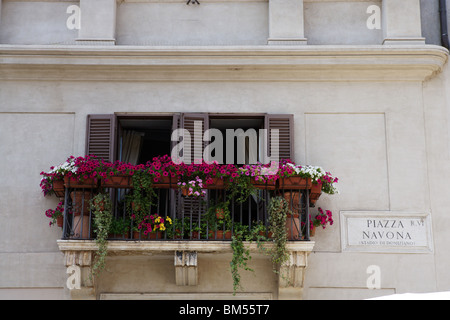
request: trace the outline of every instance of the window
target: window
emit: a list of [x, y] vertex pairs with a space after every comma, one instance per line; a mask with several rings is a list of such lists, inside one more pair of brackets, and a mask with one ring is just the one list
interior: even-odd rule
[[[259, 139], [261, 134], [260, 129], [278, 129], [279, 135], [279, 158], [293, 158], [293, 115], [253, 114], [228, 114], [188, 113], [131, 115], [119, 114], [89, 115], [87, 119], [86, 154], [94, 154], [108, 161], [120, 160], [131, 164], [143, 164], [159, 155], [171, 154], [174, 147], [179, 141], [172, 141], [172, 132], [176, 129], [186, 129], [191, 136], [191, 161], [195, 160], [195, 155], [203, 155], [203, 151], [212, 143], [213, 139], [204, 141], [205, 132], [209, 129], [216, 129], [225, 143], [222, 145], [223, 157], [223, 163], [244, 164], [253, 161], [260, 161], [270, 148], [270, 138], [265, 144]], [[173, 218], [184, 220], [188, 218], [187, 224], [191, 227], [201, 225], [201, 218], [213, 205], [224, 201], [227, 196], [226, 189], [209, 189], [204, 198], [200, 200], [192, 197], [183, 197], [179, 189], [156, 188], [157, 196], [157, 202], [152, 205], [149, 211]], [[232, 222], [238, 222], [249, 226], [256, 221], [267, 223], [267, 202], [269, 198], [269, 190], [257, 190], [258, 194], [252, 194], [245, 202], [235, 203], [233, 198], [229, 204]], [[128, 217], [125, 200], [131, 190], [125, 189], [109, 190], [114, 201], [113, 208], [115, 218], [124, 221]], [[255, 147], [255, 158], [250, 157], [249, 150]], [[239, 156], [238, 148], [244, 151], [244, 157]], [[211, 154], [216, 157], [215, 151]]]
[[[251, 159], [249, 152], [252, 146], [251, 138], [249, 133], [254, 130], [258, 142], [256, 148], [256, 160], [261, 162], [263, 153], [270, 149], [270, 138], [267, 146], [261, 145], [259, 129], [279, 129], [279, 157], [293, 159], [294, 155], [293, 148], [293, 115], [255, 114], [219, 114], [197, 113], [177, 113], [169, 115], [131, 115], [119, 114], [89, 115], [87, 125], [86, 154], [94, 154], [109, 161], [120, 160], [136, 164], [143, 163], [157, 155], [170, 154], [176, 142], [171, 141], [171, 134], [174, 129], [183, 128], [189, 131], [192, 139], [191, 148], [191, 162], [196, 155], [203, 155], [203, 151], [212, 141], [203, 141], [203, 133], [209, 129], [218, 129], [222, 134], [224, 140], [223, 149], [223, 163], [233, 163], [238, 164], [249, 163]], [[245, 150], [245, 160], [239, 159], [237, 150], [239, 146], [237, 142], [238, 138], [234, 137], [233, 149], [226, 148], [227, 142], [233, 135], [227, 135], [227, 129], [236, 135], [240, 128], [242, 133], [247, 135], [242, 146]], [[202, 124], [200, 135], [194, 133], [194, 125], [197, 120]]]

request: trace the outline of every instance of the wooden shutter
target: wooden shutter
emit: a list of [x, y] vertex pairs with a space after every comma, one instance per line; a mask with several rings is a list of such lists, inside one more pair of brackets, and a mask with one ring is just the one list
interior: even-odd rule
[[[209, 117], [207, 113], [183, 113], [181, 120], [181, 125], [184, 129], [188, 130], [191, 136], [191, 164], [196, 159], [195, 156], [197, 155], [203, 158], [203, 152], [206, 145], [206, 142], [203, 141], [203, 137], [204, 133], [209, 127]], [[200, 131], [196, 136], [194, 133], [194, 125], [196, 121], [200, 121], [202, 123], [202, 127]]]
[[102, 114], [98, 115], [88, 115], [87, 120], [86, 149], [86, 155], [95, 155], [99, 157], [111, 162], [115, 160], [115, 141], [116, 119], [115, 114]]
[[[209, 118], [207, 113], [183, 113], [180, 117], [174, 116], [174, 128], [179, 125], [182, 128], [188, 130], [191, 136], [191, 163], [195, 160], [194, 156], [196, 153], [202, 157], [203, 157], [203, 151], [206, 145], [206, 144], [203, 140], [203, 134], [209, 127]], [[200, 216], [206, 213], [206, 207], [204, 202], [202, 205], [200, 200], [192, 197], [183, 197], [177, 189], [176, 202], [176, 206], [175, 210], [177, 217], [189, 217], [194, 222], [198, 222]], [[194, 121], [201, 121], [202, 125], [201, 132], [194, 135]], [[208, 195], [202, 200], [208, 201]]]
[[279, 129], [279, 159], [290, 159], [294, 161], [294, 137], [293, 114], [267, 114], [265, 117], [265, 128], [269, 129], [268, 134], [268, 151], [269, 157], [271, 143], [270, 134], [271, 129]]

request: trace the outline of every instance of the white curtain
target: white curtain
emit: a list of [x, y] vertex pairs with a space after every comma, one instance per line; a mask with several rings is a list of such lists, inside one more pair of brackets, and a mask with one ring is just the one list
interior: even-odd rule
[[137, 164], [141, 150], [144, 133], [129, 130], [125, 130], [123, 134], [122, 155], [122, 161], [128, 163], [135, 165]]

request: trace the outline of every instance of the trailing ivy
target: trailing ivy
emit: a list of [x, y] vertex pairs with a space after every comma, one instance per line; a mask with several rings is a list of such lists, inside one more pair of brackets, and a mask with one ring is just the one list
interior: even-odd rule
[[274, 247], [271, 252], [272, 260], [275, 266], [279, 266], [289, 258], [286, 249], [287, 238], [286, 227], [286, 218], [288, 213], [291, 213], [288, 202], [282, 197], [277, 196], [271, 199], [268, 207], [269, 211], [269, 230], [272, 234], [272, 238], [274, 242]]
[[156, 193], [153, 188], [153, 177], [144, 171], [138, 171], [133, 174], [132, 178], [133, 186], [133, 190], [132, 194], [127, 197], [128, 203], [128, 207], [131, 208], [130, 216], [139, 224], [143, 222], [150, 211], [150, 207], [155, 204], [152, 203], [153, 199], [157, 197]]
[[112, 221], [113, 219], [111, 209], [111, 201], [109, 195], [104, 193], [98, 193], [91, 201], [91, 209], [93, 213], [93, 217], [94, 231], [96, 234], [96, 243], [98, 247], [95, 257], [94, 263], [92, 269], [91, 276], [95, 276], [104, 269], [106, 263], [107, 249], [107, 243], [108, 233], [111, 227]]
[[247, 247], [246, 249], [243, 242], [244, 236], [244, 230], [236, 225], [237, 227], [232, 236], [231, 246], [233, 252], [232, 261], [230, 262], [231, 272], [233, 280], [233, 295], [235, 295], [238, 290], [242, 289], [241, 282], [241, 277], [239, 272], [239, 268], [247, 271], [255, 271], [248, 266], [248, 262], [251, 258], [250, 251]]

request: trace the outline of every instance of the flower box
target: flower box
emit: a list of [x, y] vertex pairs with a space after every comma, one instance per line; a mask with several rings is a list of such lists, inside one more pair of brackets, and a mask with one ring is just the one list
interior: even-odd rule
[[116, 176], [112, 176], [108, 178], [103, 178], [100, 183], [101, 186], [105, 188], [121, 188], [128, 189], [133, 187], [133, 184], [132, 177], [128, 175], [118, 175]]
[[304, 178], [297, 176], [292, 176], [290, 177], [282, 177], [279, 181], [279, 188], [282, 189], [302, 190], [306, 189], [310, 189], [312, 185], [312, 182], [310, 178]]
[[221, 178], [210, 178], [212, 179], [212, 183], [205, 184], [204, 187], [206, 187], [206, 189], [220, 189], [220, 190], [225, 188], [225, 183], [223, 179]]
[[75, 177], [71, 176], [65, 176], [64, 179], [64, 186], [67, 188], [97, 188], [98, 184], [98, 183], [97, 179], [91, 178], [84, 179], [80, 179], [80, 180]]
[[61, 228], [63, 227], [64, 223], [64, 217], [61, 215], [57, 217], [57, 226]]
[[147, 236], [148, 236], [148, 239], [153, 240], [160, 240], [164, 238], [162, 237], [164, 237], [162, 232], [161, 231], [158, 231], [154, 232], [149, 232]]
[[118, 175], [114, 176], [111, 176], [107, 178], [103, 178], [101, 181], [101, 186], [107, 188], [132, 188], [132, 177], [129, 175]]
[[157, 178], [156, 179], [155, 177], [156, 181], [154, 179], [153, 183], [153, 187], [162, 189], [177, 188], [177, 182], [178, 182], [176, 178], [174, 178], [167, 176], [161, 176]]
[[309, 197], [311, 204], [315, 204], [317, 200], [318, 200], [322, 193], [322, 184], [312, 184], [311, 188], [310, 197]]
[[254, 180], [252, 179], [251, 183], [252, 183], [254, 187], [258, 189], [269, 190], [275, 190], [276, 188], [276, 180], [270, 179], [269, 179], [265, 181], [263, 179], [259, 180]]
[[57, 197], [64, 197], [65, 195], [64, 180], [60, 179], [62, 180], [56, 180], [52, 182], [52, 189], [54, 193]]
[[146, 240], [148, 239], [148, 235], [145, 235], [144, 232], [137, 231], [133, 231], [133, 239], [136, 240]]
[[209, 233], [209, 239], [222, 240], [230, 240], [232, 237], [232, 233], [230, 230], [224, 231], [222, 230], [218, 230], [214, 231], [210, 230]]

